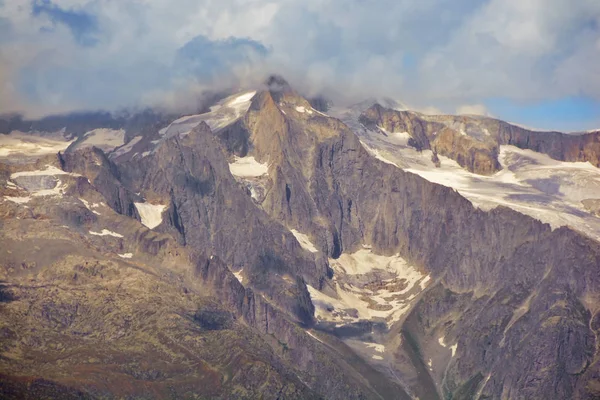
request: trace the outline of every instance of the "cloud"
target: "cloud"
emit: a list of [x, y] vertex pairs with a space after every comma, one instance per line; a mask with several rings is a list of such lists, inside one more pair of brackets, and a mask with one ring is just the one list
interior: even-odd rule
[[579, 95], [600, 102], [600, 25], [600, 2], [593, 0], [384, 0], [374, 2], [359, 0], [307, 0], [300, 2], [289, 0], [143, 0], [121, 1], [83, 0], [12, 0], [0, 3], [0, 60], [11, 59], [0, 75], [0, 106], [5, 107], [8, 97], [20, 97], [9, 109], [21, 108], [30, 113], [54, 112], [58, 109], [87, 109], [164, 104], [174, 108], [192, 102], [197, 93], [214, 88], [255, 84], [271, 72], [281, 73], [298, 89], [308, 94], [325, 94], [339, 102], [349, 102], [372, 96], [386, 96], [402, 100], [419, 108], [434, 107], [444, 112], [452, 112], [467, 105], [483, 105], [489, 99], [505, 99], [516, 102], [537, 102]]
[[[76, 41], [83, 46], [91, 46], [97, 43], [98, 39], [95, 35], [98, 29], [97, 24], [97, 20], [95, 16], [82, 11], [68, 10], [63, 9], [54, 4], [49, 0], [37, 0], [33, 2], [32, 11], [32, 16], [39, 16], [44, 14], [55, 24], [63, 24], [70, 29]], [[53, 30], [50, 28], [45, 28], [46, 33]]]
[[491, 116], [485, 105], [481, 104], [467, 104], [459, 106], [456, 110], [456, 114], [463, 115], [472, 115]]

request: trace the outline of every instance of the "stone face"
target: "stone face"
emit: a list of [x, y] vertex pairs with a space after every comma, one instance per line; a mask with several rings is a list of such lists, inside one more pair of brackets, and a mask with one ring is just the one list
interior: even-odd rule
[[[24, 202], [0, 201], [0, 397], [25, 398], [32, 393], [50, 398], [109, 397], [154, 398], [316, 398], [349, 399], [524, 398], [589, 399], [599, 396], [600, 244], [568, 228], [556, 229], [502, 206], [484, 213], [449, 187], [439, 186], [370, 155], [349, 127], [314, 108], [282, 79], [274, 77], [253, 98], [249, 110], [239, 119], [213, 132], [202, 122], [188, 133], [140, 141], [144, 155], [110, 159], [97, 148], [70, 151], [29, 166], [0, 165], [0, 196], [26, 198], [34, 183], [10, 184], [13, 172], [51, 165], [73, 174], [60, 196], [34, 197]], [[340, 278], [328, 262], [365, 249], [379, 256], [402, 257], [430, 282], [414, 289], [414, 298], [402, 318], [388, 325], [375, 319], [331, 327], [315, 322], [315, 291], [339, 297], [333, 288]], [[518, 142], [557, 157], [576, 157], [563, 145], [554, 144], [491, 120], [473, 117], [431, 116], [391, 110], [375, 105], [364, 112], [360, 122], [378, 134], [409, 133], [413, 146], [452, 158], [467, 169], [486, 175], [497, 171], [497, 145]], [[134, 202], [165, 205], [160, 224], [151, 230], [141, 224]], [[232, 175], [231, 163], [250, 158], [262, 168], [260, 176]], [[356, 351], [350, 340], [385, 348], [375, 357]], [[391, 284], [386, 274], [373, 273], [368, 284], [372, 290]], [[591, 157], [594, 142], [580, 151], [578, 157]], [[264, 192], [255, 197], [247, 184], [259, 185]], [[408, 284], [398, 280], [396, 291]]]

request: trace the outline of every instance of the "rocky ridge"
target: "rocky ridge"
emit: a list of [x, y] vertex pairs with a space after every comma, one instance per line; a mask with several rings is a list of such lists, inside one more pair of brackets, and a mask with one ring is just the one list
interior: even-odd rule
[[557, 160], [572, 162], [589, 162], [596, 167], [600, 167], [600, 132], [594, 132], [578, 134], [568, 134], [557, 132], [547, 132], [533, 131], [492, 118], [477, 116], [429, 115], [408, 111], [399, 111], [376, 104], [362, 113], [359, 120], [368, 129], [377, 130], [381, 129], [382, 134], [398, 132], [408, 132], [411, 136], [411, 145], [418, 149], [430, 149], [439, 154], [449, 157], [471, 172], [486, 175], [492, 174], [501, 168], [498, 161], [499, 145], [513, 145], [522, 149], [528, 149], [548, 155]]

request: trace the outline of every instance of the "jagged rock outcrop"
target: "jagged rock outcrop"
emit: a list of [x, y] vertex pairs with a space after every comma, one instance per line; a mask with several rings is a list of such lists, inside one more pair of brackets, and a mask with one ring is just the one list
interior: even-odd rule
[[471, 136], [464, 131], [468, 129], [468, 117], [456, 117], [451, 125], [410, 111], [401, 111], [383, 108], [380, 104], [375, 104], [360, 116], [359, 120], [367, 129], [377, 130], [381, 127], [388, 132], [407, 132], [411, 137], [408, 144], [420, 151], [430, 149], [439, 154], [450, 158], [471, 172], [487, 175], [497, 172], [500, 168], [498, 160], [498, 144], [484, 135], [478, 136]]
[[485, 122], [490, 125], [490, 132], [494, 132], [497, 128], [497, 136], [500, 144], [508, 144], [546, 154], [555, 159], [564, 161], [575, 162], [589, 162], [596, 167], [600, 167], [600, 131], [580, 134], [568, 134], [557, 132], [545, 132], [533, 131], [509, 124], [503, 121], [489, 119]]
[[418, 149], [431, 149], [458, 162], [462, 166], [472, 172], [488, 175], [499, 170], [498, 149], [500, 145], [513, 145], [523, 149], [527, 149], [546, 154], [557, 160], [573, 162], [589, 162], [596, 167], [600, 167], [600, 132], [593, 132], [582, 134], [568, 134], [557, 132], [542, 132], [530, 130], [488, 117], [473, 116], [427, 115], [409, 111], [401, 111], [385, 108], [377, 103], [362, 113], [359, 120], [368, 129], [377, 130], [379, 126], [388, 132], [408, 132], [412, 138], [409, 144]]

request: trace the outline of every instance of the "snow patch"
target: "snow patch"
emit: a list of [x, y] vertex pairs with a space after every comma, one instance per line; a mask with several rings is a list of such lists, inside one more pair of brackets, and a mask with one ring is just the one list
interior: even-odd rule
[[97, 203], [91, 204], [86, 200], [82, 198], [79, 198], [79, 199], [84, 205], [88, 210], [97, 215], [102, 215], [97, 211], [92, 208], [97, 208], [101, 205]]
[[11, 174], [11, 178], [12, 180], [16, 179], [20, 177], [29, 176], [48, 176], [63, 175], [67, 175], [75, 177], [80, 177], [81, 175], [73, 173], [66, 172], [55, 167], [50, 165], [46, 165], [46, 169], [42, 170], [24, 171]]
[[375, 254], [367, 249], [362, 249], [352, 254], [343, 254], [336, 260], [332, 259], [328, 260], [335, 273], [333, 281], [335, 292], [335, 297], [323, 293], [308, 285], [308, 289], [315, 307], [317, 319], [325, 321], [335, 322], [339, 325], [366, 320], [375, 320], [384, 321], [389, 325], [399, 321], [409, 310], [417, 294], [421, 292], [427, 283], [419, 284], [427, 278], [399, 256], [384, 256]]
[[134, 203], [135, 206], [140, 216], [142, 224], [151, 229], [152, 229], [158, 226], [162, 223], [162, 213], [167, 207], [166, 205], [162, 205], [158, 204], [156, 205], [148, 203]]
[[456, 345], [450, 346], [450, 348], [452, 352], [452, 357], [454, 357], [456, 353], [458, 345], [459, 344], [454, 344]]
[[307, 108], [303, 106], [296, 106], [295, 108], [297, 112], [304, 113], [313, 114], [313, 112], [312, 108]]
[[243, 268], [236, 272], [233, 272], [233, 274], [240, 283], [243, 284], [243, 279], [244, 281], [243, 275], [242, 277]]
[[300, 244], [302, 248], [303, 248], [313, 253], [319, 252], [318, 251], [318, 250], [310, 240], [308, 236], [292, 228], [291, 232], [295, 237]]
[[243, 178], [254, 177], [259, 177], [268, 174], [268, 164], [262, 164], [255, 160], [255, 158], [251, 156], [247, 156], [242, 158], [236, 156], [234, 162], [229, 164], [230, 172], [235, 176]]
[[309, 331], [307, 329], [306, 333], [313, 338], [321, 343], [325, 343], [323, 341]]
[[100, 236], [110, 236], [118, 238], [123, 238], [123, 235], [119, 234], [115, 232], [110, 231], [106, 229], [104, 229], [100, 232], [89, 231], [89, 232], [91, 235]]
[[378, 355], [374, 355], [373, 354], [372, 359], [379, 360], [383, 360], [383, 357]]
[[367, 348], [373, 349], [377, 352], [382, 353], [384, 353], [385, 349], [385, 346], [380, 344], [366, 342], [364, 343]]
[[119, 257], [126, 259], [130, 259], [134, 256], [133, 255], [132, 253], [127, 253], [123, 254], [118, 254]]
[[8, 201], [10, 201], [17, 204], [24, 204], [28, 203], [31, 199], [32, 198], [28, 196], [26, 197], [20, 197], [4, 196], [4, 199]]

